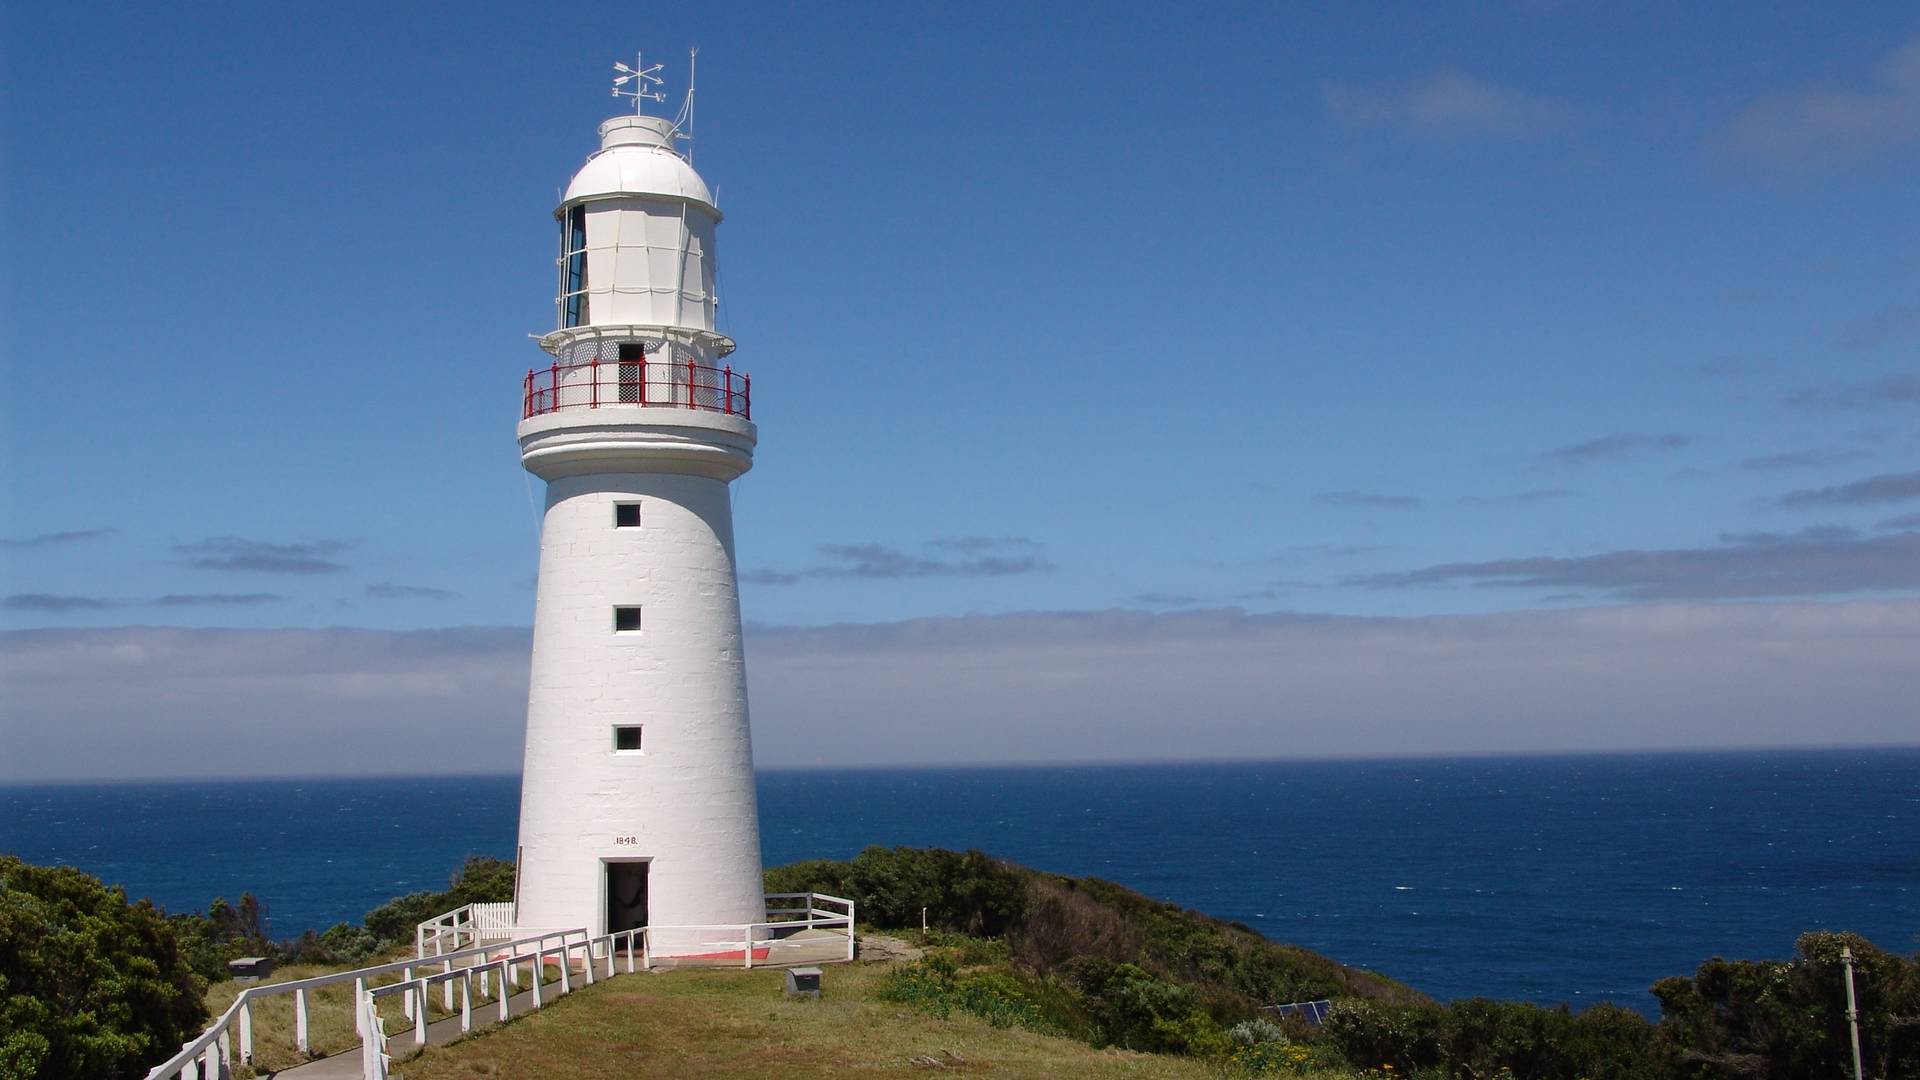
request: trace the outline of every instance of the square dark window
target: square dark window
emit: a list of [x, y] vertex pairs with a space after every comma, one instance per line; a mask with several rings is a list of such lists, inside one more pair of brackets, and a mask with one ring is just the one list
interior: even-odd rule
[[614, 608], [614, 630], [620, 632], [639, 631], [641, 627], [641, 608], [637, 606], [620, 606]]
[[615, 526], [619, 528], [636, 528], [640, 526], [640, 505], [636, 503], [615, 503]]
[[614, 731], [614, 750], [619, 751], [638, 751], [642, 749], [642, 727], [637, 725], [631, 726], [615, 726]]

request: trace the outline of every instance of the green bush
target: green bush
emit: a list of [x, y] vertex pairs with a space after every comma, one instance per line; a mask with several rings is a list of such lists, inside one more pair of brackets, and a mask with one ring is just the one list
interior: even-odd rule
[[293, 940], [280, 943], [275, 949], [279, 957], [285, 963], [305, 963], [344, 966], [365, 965], [390, 950], [374, 933], [364, 927], [339, 922], [320, 934], [310, 930]]
[[847, 862], [809, 861], [768, 870], [765, 879], [768, 892], [820, 892], [855, 900], [859, 921], [885, 929], [919, 928], [924, 907], [930, 927], [977, 936], [1000, 936], [1018, 924], [1025, 912], [1027, 897], [1027, 872], [974, 851], [959, 853], [940, 849], [888, 848], [873, 846]]
[[1232, 1072], [1242, 1075], [1257, 1076], [1300, 1074], [1344, 1067], [1346, 1062], [1327, 1046], [1294, 1041], [1284, 1036], [1241, 1044], [1238, 1039], [1227, 1060]]
[[420, 891], [397, 898], [368, 912], [363, 924], [383, 949], [412, 943], [417, 924], [468, 904], [512, 901], [514, 897], [514, 864], [496, 858], [472, 856], [452, 876], [448, 890], [442, 891]]
[[1324, 1037], [1348, 1060], [1374, 1069], [1390, 1065], [1403, 1076], [1430, 1069], [1461, 1077], [1494, 1077], [1509, 1074], [1529, 1080], [1664, 1080], [1681, 1076], [1678, 1057], [1652, 1024], [1630, 1010], [1604, 1003], [1574, 1015], [1568, 1008], [1477, 998], [1441, 1007], [1409, 1007], [1352, 1000], [1336, 1001], [1323, 1026]]
[[1139, 1051], [1223, 1056], [1232, 1049], [1224, 1031], [1201, 1007], [1195, 987], [1163, 979], [1134, 964], [1116, 964], [1099, 957], [1081, 957], [1064, 966], [1063, 978], [1081, 994], [1081, 1004], [1091, 1024], [1094, 1045], [1112, 1045]]
[[207, 1018], [203, 997], [206, 986], [190, 967], [166, 918], [148, 900], [130, 904], [122, 890], [69, 867], [36, 867], [11, 856], [0, 855], [0, 1079], [19, 1080], [34, 1077], [137, 1077], [201, 1031]]
[[1206, 1005], [1216, 1019], [1250, 1018], [1256, 1006], [1343, 996], [1356, 996], [1414, 1003], [1426, 1001], [1423, 995], [1390, 979], [1347, 966], [1310, 951], [1269, 941], [1250, 929], [1152, 899], [1108, 881], [1033, 874], [1027, 915], [1012, 935], [1015, 958], [1039, 970], [1054, 970], [1081, 956], [1097, 956], [1116, 963], [1132, 963], [1175, 979], [1213, 988]]
[[959, 965], [964, 966], [1008, 962], [1011, 958], [1011, 951], [1003, 939], [984, 938], [953, 932], [931, 930], [926, 935], [923, 942], [926, 947], [939, 950], [948, 955]]
[[983, 1019], [993, 1026], [1003, 1028], [1015, 1026], [1044, 1031], [1050, 1028], [1018, 979], [1006, 972], [980, 971], [963, 973], [949, 956], [935, 954], [918, 963], [903, 965], [889, 972], [876, 995], [882, 1000], [908, 1004], [946, 1019], [955, 1008]]
[[1403, 1073], [1436, 1065], [1440, 1060], [1440, 1031], [1443, 1009], [1433, 1005], [1403, 1005], [1354, 999], [1335, 1000], [1322, 1023], [1325, 1036], [1347, 1060], [1360, 1067], [1391, 1066]]
[[279, 952], [266, 934], [266, 908], [251, 892], [243, 893], [238, 904], [230, 904], [223, 898], [216, 898], [205, 914], [192, 913], [170, 916], [168, 920], [184, 954], [195, 973], [209, 983], [227, 979], [227, 961], [251, 955], [279, 956]]
[[1796, 960], [1786, 962], [1709, 960], [1691, 977], [1664, 978], [1652, 988], [1662, 1007], [1662, 1033], [1693, 1070], [1688, 1076], [1712, 1080], [1758, 1075], [1788, 1077], [1850, 1074], [1851, 1052], [1846, 1022], [1841, 949], [1850, 948], [1854, 957], [1863, 1068], [1869, 1076], [1920, 1078], [1920, 962], [1884, 952], [1857, 934], [1817, 932], [1801, 935], [1796, 944]]

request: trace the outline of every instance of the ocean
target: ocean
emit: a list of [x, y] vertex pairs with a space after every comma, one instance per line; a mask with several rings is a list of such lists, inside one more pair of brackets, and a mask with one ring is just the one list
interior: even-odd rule
[[[1652, 1013], [1651, 982], [1691, 972], [1707, 957], [1783, 958], [1806, 929], [1852, 929], [1900, 953], [1920, 949], [1920, 748], [1869, 750], [1008, 768], [769, 771], [758, 777], [766, 863], [850, 856], [868, 844], [973, 848], [1059, 874], [1099, 876], [1400, 979], [1442, 1000], [1480, 995], [1579, 1006], [1607, 1000]], [[516, 776], [39, 786], [0, 788], [0, 849], [34, 862], [72, 864], [176, 912], [251, 890], [265, 901], [275, 937], [354, 919], [398, 893], [441, 886], [465, 855], [513, 856], [519, 783]]]

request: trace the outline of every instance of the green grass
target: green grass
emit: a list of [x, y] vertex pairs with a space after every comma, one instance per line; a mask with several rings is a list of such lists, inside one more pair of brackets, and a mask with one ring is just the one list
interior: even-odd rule
[[[1011, 1028], [997, 1028], [963, 1013], [942, 1020], [874, 996], [890, 964], [826, 966], [821, 1001], [785, 998], [782, 971], [692, 970], [625, 976], [577, 991], [539, 1011], [445, 1047], [433, 1048], [399, 1066], [406, 1080], [469, 1080], [476, 1077], [538, 1076], [558, 1080], [625, 1077], [728, 1078], [747, 1076], [817, 1077], [976, 1074], [1010, 1077], [1070, 1077], [1074, 1080], [1218, 1078], [1230, 1075], [1222, 1064], [1180, 1057], [1091, 1048], [1082, 1042]], [[1352, 1073], [1301, 1073], [1310, 1080], [1350, 1080]], [[915, 1065], [914, 1057], [930, 1057], [946, 1063], [939, 1069]]]

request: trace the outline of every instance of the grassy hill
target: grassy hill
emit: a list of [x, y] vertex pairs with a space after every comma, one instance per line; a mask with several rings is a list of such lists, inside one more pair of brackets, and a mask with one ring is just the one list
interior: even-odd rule
[[[877, 996], [894, 964], [863, 963], [825, 968], [823, 999], [785, 999], [779, 971], [691, 970], [619, 978], [577, 991], [536, 1014], [446, 1047], [431, 1050], [401, 1067], [405, 1080], [472, 1080], [477, 1077], [536, 1076], [558, 1080], [622, 1077], [720, 1078], [971, 1075], [1178, 1080], [1220, 1077], [1221, 1067], [1199, 1059], [1092, 1047], [1072, 1039], [1006, 1027], [963, 1013], [940, 1018]], [[1315, 1080], [1346, 1080], [1350, 1072], [1321, 1073]], [[914, 1058], [937, 1060], [938, 1067], [914, 1063]]]
[[[1582, 1011], [1476, 998], [1442, 1005], [1389, 978], [1265, 938], [1249, 928], [1151, 898], [1112, 883], [1029, 870], [974, 852], [872, 848], [845, 862], [807, 862], [768, 871], [769, 892], [819, 891], [856, 899], [866, 942], [883, 943], [882, 930], [913, 941], [911, 950], [868, 950], [858, 965], [828, 967], [824, 1001], [785, 1000], [779, 971], [684, 970], [622, 978], [587, 988], [528, 1018], [405, 1063], [407, 1078], [531, 1075], [567, 1077], [909, 1074], [988, 1071], [1004, 1076], [1291, 1076], [1333, 1080], [1791, 1080], [1850, 1072], [1840, 975], [1842, 949], [1850, 950], [1859, 984], [1861, 1049], [1869, 1077], [1920, 1080], [1920, 960], [1882, 951], [1857, 935], [1819, 931], [1801, 936], [1792, 961], [1708, 960], [1693, 975], [1663, 979], [1651, 988], [1663, 1011], [1657, 1024], [1628, 1009], [1602, 1004]], [[1334, 1002], [1322, 1028], [1262, 1016], [1262, 1005], [1326, 998]], [[380, 931], [338, 928], [319, 940], [384, 940]], [[369, 915], [369, 928], [398, 906], [438, 903], [438, 896], [407, 897]]]

